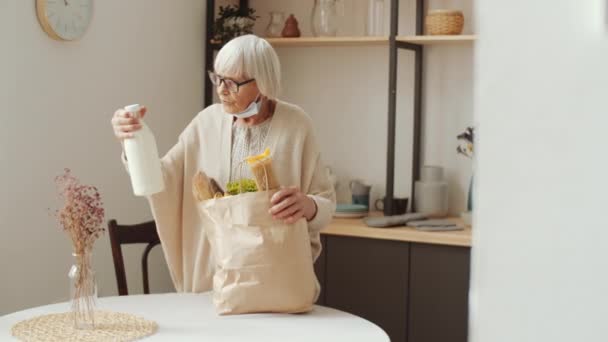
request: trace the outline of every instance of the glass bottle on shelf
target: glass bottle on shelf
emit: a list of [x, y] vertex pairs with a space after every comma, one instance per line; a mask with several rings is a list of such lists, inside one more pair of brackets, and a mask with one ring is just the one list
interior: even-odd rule
[[343, 15], [344, 11], [343, 6], [343, 0], [315, 0], [311, 20], [311, 24], [313, 35], [317, 37], [337, 36], [337, 33], [339, 24], [338, 17], [339, 15]]
[[384, 0], [368, 0], [368, 9], [367, 32], [367, 36], [384, 36]]

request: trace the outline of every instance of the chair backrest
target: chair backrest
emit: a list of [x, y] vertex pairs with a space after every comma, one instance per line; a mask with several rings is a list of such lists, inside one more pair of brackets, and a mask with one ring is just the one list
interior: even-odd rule
[[118, 289], [119, 295], [128, 295], [127, 282], [121, 245], [126, 244], [133, 244], [148, 243], [142, 256], [141, 265], [142, 263], [143, 283], [144, 293], [149, 295], [148, 268], [148, 256], [151, 249], [160, 242], [156, 227], [155, 221], [150, 221], [139, 224], [131, 225], [120, 225], [113, 219], [108, 222], [108, 231], [110, 239]]

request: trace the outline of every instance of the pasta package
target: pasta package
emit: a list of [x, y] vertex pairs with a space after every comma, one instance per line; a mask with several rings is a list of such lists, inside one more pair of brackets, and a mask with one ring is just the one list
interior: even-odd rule
[[246, 159], [259, 191], [274, 190], [279, 188], [279, 184], [275, 176], [272, 163], [272, 158], [270, 155], [270, 151], [267, 147], [262, 154], [251, 156]]

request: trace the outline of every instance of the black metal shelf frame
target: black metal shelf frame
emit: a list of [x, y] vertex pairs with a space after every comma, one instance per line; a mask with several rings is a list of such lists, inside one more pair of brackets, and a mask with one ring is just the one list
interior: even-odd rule
[[[398, 49], [403, 49], [413, 51], [415, 55], [413, 116], [412, 169], [412, 175], [409, 202], [411, 206], [411, 210], [415, 212], [415, 181], [419, 179], [420, 169], [422, 101], [423, 45], [397, 41], [396, 37], [399, 31], [398, 23], [399, 19], [399, 0], [391, 0], [390, 21], [389, 50], [389, 88], [387, 150], [386, 185], [386, 196], [387, 200], [384, 206], [384, 215], [392, 215], [396, 214], [395, 209], [392, 205], [392, 200], [394, 196], [395, 150], [396, 118], [397, 83], [397, 57]], [[416, 0], [416, 35], [423, 35], [423, 26], [424, 0]]]

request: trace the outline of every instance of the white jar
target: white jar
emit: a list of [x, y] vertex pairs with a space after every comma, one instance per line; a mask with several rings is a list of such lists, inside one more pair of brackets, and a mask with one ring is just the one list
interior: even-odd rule
[[445, 217], [448, 213], [448, 185], [443, 176], [443, 168], [436, 166], [423, 166], [421, 172], [421, 179], [415, 182], [415, 194], [414, 199], [416, 212], [424, 214], [430, 217]]

